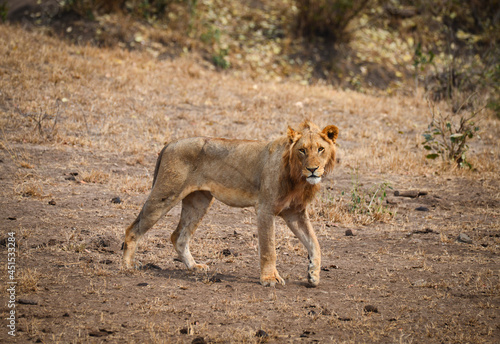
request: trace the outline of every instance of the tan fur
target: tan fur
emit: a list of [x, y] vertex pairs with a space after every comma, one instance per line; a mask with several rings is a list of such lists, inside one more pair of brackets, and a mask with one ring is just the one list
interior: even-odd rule
[[143, 235], [166, 213], [182, 200], [181, 220], [170, 238], [180, 258], [191, 270], [207, 270], [207, 266], [195, 262], [189, 250], [189, 241], [197, 226], [210, 207], [214, 198], [234, 207], [255, 207], [257, 215], [261, 275], [260, 280], [263, 285], [285, 284], [276, 269], [274, 221], [276, 216], [280, 216], [308, 250], [309, 258], [308, 281], [313, 286], [318, 285], [321, 262], [320, 248], [306, 210], [318, 190], [321, 177], [333, 169], [335, 161], [335, 144], [338, 134], [338, 128], [331, 125], [321, 130], [311, 122], [305, 121], [297, 131], [289, 127], [286, 136], [270, 142], [219, 139], [215, 138], [191, 138], [168, 143], [161, 152], [156, 165], [152, 190], [138, 217], [126, 230], [124, 249], [124, 265], [130, 268], [139, 238]]

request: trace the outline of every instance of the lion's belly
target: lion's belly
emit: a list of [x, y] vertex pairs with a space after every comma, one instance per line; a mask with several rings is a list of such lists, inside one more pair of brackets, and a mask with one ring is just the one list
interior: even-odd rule
[[252, 193], [244, 190], [226, 187], [222, 185], [213, 183], [202, 188], [202, 190], [208, 191], [218, 200], [224, 203], [229, 206], [236, 207], [249, 207], [254, 206], [257, 202], [257, 194]]

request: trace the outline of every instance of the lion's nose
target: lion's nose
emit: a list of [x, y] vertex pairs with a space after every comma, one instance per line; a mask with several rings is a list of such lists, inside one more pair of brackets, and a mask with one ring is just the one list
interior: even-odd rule
[[315, 174], [314, 173], [318, 168], [319, 167], [314, 167], [312, 168], [307, 168], [307, 171], [308, 169], [311, 173]]

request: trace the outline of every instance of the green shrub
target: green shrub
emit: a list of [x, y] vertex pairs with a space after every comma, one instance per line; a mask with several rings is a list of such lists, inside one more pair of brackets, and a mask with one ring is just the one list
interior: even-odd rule
[[456, 162], [459, 168], [465, 167], [472, 168], [472, 166], [467, 160], [466, 154], [469, 148], [467, 142], [471, 139], [476, 136], [479, 129], [477, 125], [477, 119], [479, 112], [483, 109], [476, 111], [472, 111], [468, 116], [464, 110], [461, 115], [457, 114], [444, 116], [437, 107], [429, 102], [429, 106], [432, 117], [431, 123], [429, 124], [428, 129], [423, 135], [425, 140], [422, 144], [424, 148], [430, 153], [425, 156], [433, 160], [440, 157], [444, 160], [448, 160]]

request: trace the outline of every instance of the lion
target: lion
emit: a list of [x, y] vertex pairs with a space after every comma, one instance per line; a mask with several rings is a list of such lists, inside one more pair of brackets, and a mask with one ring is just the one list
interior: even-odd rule
[[321, 257], [320, 247], [308, 215], [308, 207], [318, 190], [322, 177], [331, 171], [335, 163], [336, 145], [339, 129], [331, 124], [321, 130], [310, 121], [304, 121], [297, 131], [288, 126], [287, 135], [270, 142], [203, 137], [183, 139], [166, 144], [158, 157], [154, 173], [152, 190], [135, 221], [126, 229], [123, 256], [125, 269], [131, 267], [138, 240], [165, 214], [182, 200], [180, 220], [175, 230], [171, 235], [171, 240], [180, 259], [189, 270], [206, 271], [209, 266], [196, 263], [190, 252], [189, 246], [190, 240], [202, 218], [216, 199], [232, 207], [254, 207], [256, 212], [260, 261], [260, 283], [265, 286], [286, 285], [276, 268], [275, 233], [275, 217], [282, 217], [288, 226], [308, 251], [308, 284], [316, 287], [320, 281]]

